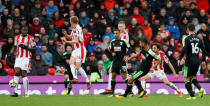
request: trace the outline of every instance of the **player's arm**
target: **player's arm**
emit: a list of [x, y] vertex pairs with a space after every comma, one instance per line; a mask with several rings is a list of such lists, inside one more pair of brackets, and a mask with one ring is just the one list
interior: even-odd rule
[[18, 46], [14, 45], [11, 50], [11, 53], [15, 54], [17, 49], [17, 47]]
[[71, 40], [71, 36], [69, 35], [65, 29], [62, 29], [62, 32], [65, 37], [70, 40]]
[[160, 65], [161, 60], [159, 56], [154, 53], [150, 48], [148, 52], [152, 57], [153, 55], [154, 60], [155, 58], [156, 60], [155, 64], [151, 67], [151, 70], [154, 70], [155, 66], [156, 68], [159, 63]]
[[175, 79], [178, 79], [178, 76], [173, 66], [169, 60], [168, 63], [167, 63], [172, 72], [173, 72]]
[[202, 55], [203, 59], [202, 57], [202, 61], [203, 63], [206, 59], [206, 56], [207, 54], [203, 40], [201, 40], [201, 45]]
[[68, 41], [64, 41], [68, 44], [72, 44], [79, 43], [79, 38], [77, 37], [75, 37], [74, 40]]

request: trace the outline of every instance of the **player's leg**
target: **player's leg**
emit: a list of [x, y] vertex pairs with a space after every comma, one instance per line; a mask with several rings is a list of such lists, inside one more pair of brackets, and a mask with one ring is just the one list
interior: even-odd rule
[[69, 76], [67, 72], [68, 71], [65, 71], [64, 76], [64, 87], [65, 85], [64, 95], [68, 94], [67, 93], [67, 88]]
[[162, 79], [163, 83], [171, 88], [177, 92], [179, 97], [182, 97], [182, 93], [181, 92], [173, 83], [169, 81], [167, 77], [163, 77]]
[[21, 70], [22, 80], [23, 78], [23, 84], [25, 91], [25, 97], [28, 98], [29, 96], [28, 89], [29, 91], [29, 82], [27, 76], [27, 71], [25, 70]]
[[72, 85], [73, 76], [71, 72], [69, 72], [69, 85], [67, 94], [69, 95], [72, 89], [73, 83]]
[[191, 79], [190, 74], [190, 72], [188, 70], [188, 66], [184, 66], [184, 76], [183, 80], [185, 83], [185, 87], [187, 90], [190, 96], [189, 98], [186, 98], [187, 100], [196, 99], [195, 96], [195, 94], [193, 90], [192, 89], [192, 84], [190, 80]]
[[15, 72], [14, 81], [17, 85], [14, 89], [14, 94], [10, 95], [13, 97], [18, 97], [18, 87], [19, 83], [18, 85], [19, 81], [19, 78], [21, 73], [21, 69], [17, 67], [15, 67]]
[[91, 87], [91, 83], [85, 71], [81, 66], [79, 69], [80, 70], [78, 70], [81, 75], [85, 78], [87, 85], [87, 89], [90, 89]]
[[[69, 62], [70, 64], [71, 73], [73, 74], [73, 77], [76, 83], [77, 80], [77, 72], [75, 64], [76, 60], [76, 58], [72, 56], [71, 57]], [[73, 55], [73, 54], [72, 53], [72, 55]]]
[[116, 72], [112, 72], [112, 76], [111, 85], [112, 94], [114, 94], [115, 87], [116, 83], [116, 79], [117, 73]]
[[103, 92], [99, 94], [103, 94], [101, 95], [111, 94], [112, 93], [111, 88], [112, 74], [112, 65], [111, 65], [108, 71], [109, 76], [108, 78], [108, 82], [107, 89]]

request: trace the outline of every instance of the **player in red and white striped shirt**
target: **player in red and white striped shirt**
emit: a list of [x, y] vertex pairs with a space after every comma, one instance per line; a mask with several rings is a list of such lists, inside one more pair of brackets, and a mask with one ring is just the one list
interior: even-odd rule
[[[154, 79], [152, 78], [156, 77], [163, 81], [164, 83], [165, 84], [172, 88], [173, 89], [177, 92], [179, 97], [182, 97], [182, 93], [181, 92], [173, 83], [169, 81], [164, 71], [164, 62], [168, 64], [168, 65], [172, 71], [174, 75], [175, 79], [178, 79], [178, 75], [177, 75], [173, 66], [170, 62], [168, 58], [165, 54], [164, 52], [160, 51], [160, 46], [156, 44], [153, 44], [152, 46], [152, 50], [157, 54], [155, 55], [159, 55], [161, 59], [161, 63], [159, 64], [158, 65], [158, 66], [153, 69], [155, 70], [151, 70], [154, 72], [149, 72], [148, 74], [141, 78], [142, 82], [142, 85], [145, 86], [145, 81], [150, 79]], [[154, 65], [156, 61], [157, 60], [153, 60], [152, 65]]]
[[[21, 75], [23, 79], [23, 83], [25, 91], [25, 97], [29, 97], [28, 90], [28, 83], [27, 72], [29, 72], [30, 62], [30, 60], [32, 56], [31, 52], [36, 50], [36, 45], [35, 41], [33, 37], [27, 34], [28, 32], [28, 28], [26, 27], [22, 27], [21, 32], [23, 34], [20, 34], [15, 37], [15, 41], [14, 45], [13, 52], [17, 52], [16, 58], [15, 61], [14, 70], [15, 68], [15, 73], [14, 80], [16, 84], [18, 85], [19, 81], [19, 79], [20, 75]], [[13, 95], [10, 96], [14, 97], [18, 97], [17, 90], [18, 86], [16, 86], [14, 89], [15, 89], [15, 91]]]
[[124, 21], [120, 21], [118, 24], [118, 28], [120, 31], [120, 36], [121, 40], [124, 40], [128, 46], [129, 42], [129, 36], [127, 31], [126, 30], [126, 26]]
[[[70, 18], [70, 22], [73, 28], [71, 33], [70, 36], [66, 34], [65, 35], [66, 37], [71, 39], [71, 41], [67, 41], [64, 39], [61, 40], [64, 42], [70, 44], [72, 44], [73, 48], [73, 50], [70, 60], [70, 66], [73, 77], [73, 82], [77, 82], [78, 81], [77, 78], [77, 71], [79, 71], [81, 75], [85, 78], [87, 83], [88, 83], [87, 89], [90, 89], [91, 88], [91, 84], [88, 77], [87, 76], [86, 72], [84, 70], [81, 66], [85, 61], [86, 56], [87, 52], [84, 44], [84, 41], [82, 29], [79, 24], [79, 21], [77, 16], [73, 16]], [[76, 67], [75, 65], [76, 62]]]

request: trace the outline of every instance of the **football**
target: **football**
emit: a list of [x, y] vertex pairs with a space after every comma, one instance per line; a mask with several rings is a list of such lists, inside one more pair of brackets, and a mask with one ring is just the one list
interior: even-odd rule
[[17, 82], [16, 84], [13, 78], [12, 80], [9, 81], [9, 86], [13, 88], [15, 88], [17, 86]]

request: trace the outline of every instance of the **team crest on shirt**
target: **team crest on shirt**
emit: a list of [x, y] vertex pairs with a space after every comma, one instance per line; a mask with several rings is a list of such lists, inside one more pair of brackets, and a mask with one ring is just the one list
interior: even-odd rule
[[120, 42], [120, 45], [124, 44], [122, 43], [124, 42]]

